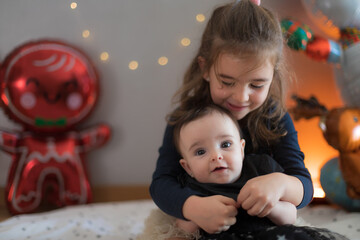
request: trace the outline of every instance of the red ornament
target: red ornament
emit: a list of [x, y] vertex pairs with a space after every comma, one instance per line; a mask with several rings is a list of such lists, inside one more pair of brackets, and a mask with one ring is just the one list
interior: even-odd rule
[[18, 132], [9, 132], [0, 130], [0, 149], [13, 155], [13, 160], [7, 182], [6, 193], [8, 209], [13, 214], [26, 213], [36, 211], [43, 201], [59, 206], [88, 203], [92, 198], [91, 191], [86, 171], [84, 157], [86, 152], [107, 142], [110, 136], [110, 130], [107, 125], [101, 124], [90, 129], [79, 131], [74, 127], [87, 117], [95, 106], [99, 91], [98, 77], [95, 69], [84, 53], [67, 44], [56, 41], [42, 40], [40, 41], [26, 43], [12, 51], [5, 59], [0, 69], [0, 90], [1, 102], [6, 113], [15, 121], [24, 126], [24, 131]]
[[306, 55], [315, 60], [320, 61], [325, 61], [328, 59], [331, 49], [330, 41], [327, 39], [320, 37], [315, 37], [312, 41], [308, 43], [306, 50]]

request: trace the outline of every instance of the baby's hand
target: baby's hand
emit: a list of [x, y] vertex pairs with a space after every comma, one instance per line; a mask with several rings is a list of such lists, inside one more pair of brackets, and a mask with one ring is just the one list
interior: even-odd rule
[[285, 187], [281, 180], [281, 175], [277, 175], [280, 173], [273, 173], [253, 178], [248, 181], [241, 190], [238, 196], [237, 201], [238, 206], [241, 206], [249, 215], [253, 216], [264, 217], [268, 215], [280, 199], [285, 191]]
[[236, 202], [232, 199], [224, 196], [216, 195], [214, 196], [206, 197], [192, 196], [187, 199], [184, 204], [183, 209], [183, 213], [184, 217], [190, 220], [196, 224], [205, 231], [209, 233], [216, 233], [228, 230], [230, 226], [236, 222], [236, 217], [237, 213]]

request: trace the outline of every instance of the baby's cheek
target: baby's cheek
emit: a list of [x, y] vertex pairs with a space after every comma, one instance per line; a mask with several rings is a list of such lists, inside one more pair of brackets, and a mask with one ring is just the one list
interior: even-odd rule
[[31, 109], [35, 106], [37, 101], [36, 102], [36, 98], [34, 94], [30, 92], [25, 92], [27, 93], [22, 94], [20, 98], [20, 104], [23, 108], [27, 109]]
[[82, 98], [81, 94], [77, 93], [73, 93], [69, 95], [66, 100], [67, 107], [72, 110], [76, 110], [80, 108], [81, 107], [83, 102], [83, 98]]

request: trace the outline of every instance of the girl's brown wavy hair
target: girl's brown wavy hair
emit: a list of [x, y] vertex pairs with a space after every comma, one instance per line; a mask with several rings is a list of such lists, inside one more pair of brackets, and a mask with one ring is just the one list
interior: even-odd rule
[[[254, 68], [269, 60], [273, 63], [274, 69], [274, 74], [270, 89], [267, 98], [261, 107], [251, 112], [244, 118], [240, 120], [241, 126], [247, 126], [249, 130], [254, 150], [261, 144], [270, 144], [280, 137], [286, 135], [286, 131], [279, 126], [279, 122], [286, 112], [285, 100], [286, 96], [286, 85], [290, 78], [286, 79], [284, 77], [286, 69], [284, 62], [283, 49], [284, 41], [280, 24], [276, 16], [272, 12], [265, 8], [254, 4], [249, 0], [242, 0], [234, 3], [226, 4], [215, 9], [205, 28], [198, 53], [192, 61], [185, 74], [182, 85], [175, 94], [173, 98], [173, 103], [177, 105], [177, 108], [167, 116], [168, 124], [174, 124], [187, 110], [199, 105], [213, 104], [210, 93], [209, 83], [203, 79], [203, 73], [208, 72], [214, 64], [216, 71], [216, 64], [221, 54], [231, 54], [241, 59], [255, 59], [257, 63]], [[199, 58], [205, 59], [205, 65], [200, 67], [199, 62]]]

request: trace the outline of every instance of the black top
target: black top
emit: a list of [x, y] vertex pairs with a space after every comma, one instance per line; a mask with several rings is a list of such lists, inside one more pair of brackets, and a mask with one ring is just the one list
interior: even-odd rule
[[[192, 195], [200, 195], [197, 191], [187, 187], [183, 188], [178, 181], [178, 176], [185, 172], [179, 163], [181, 156], [177, 151], [173, 141], [173, 126], [168, 125], [166, 128], [162, 145], [159, 149], [159, 156], [157, 162], [156, 168], [153, 174], [152, 182], [150, 188], [150, 193], [154, 201], [159, 208], [170, 215], [178, 218], [185, 219], [182, 212], [184, 202]], [[244, 126], [240, 125], [242, 129], [242, 137], [246, 140], [245, 155], [252, 153], [257, 154], [268, 154], [283, 168], [285, 174], [296, 177], [302, 182], [304, 190], [303, 200], [297, 208], [301, 208], [305, 206], [312, 200], [313, 192], [313, 187], [311, 177], [308, 170], [304, 167], [304, 155], [301, 151], [298, 144], [297, 134], [290, 116], [288, 113], [281, 119], [280, 125], [287, 131], [287, 135], [281, 137], [277, 143], [270, 146], [262, 146], [255, 152], [253, 149], [248, 129]]]
[[[270, 173], [277, 172], [283, 172], [284, 170], [277, 162], [268, 155], [264, 154], [259, 155], [251, 154], [244, 158], [242, 171], [239, 179], [233, 183], [226, 184], [206, 183], [200, 183], [186, 173], [181, 175], [179, 179], [183, 187], [188, 187], [200, 193], [200, 196], [204, 196], [221, 195], [229, 197], [237, 201], [237, 197], [241, 189], [249, 179]], [[236, 217], [236, 222], [227, 232], [245, 233], [251, 231], [259, 231], [271, 226], [276, 226], [267, 218], [261, 218], [248, 215], [246, 211], [240, 208]]]

